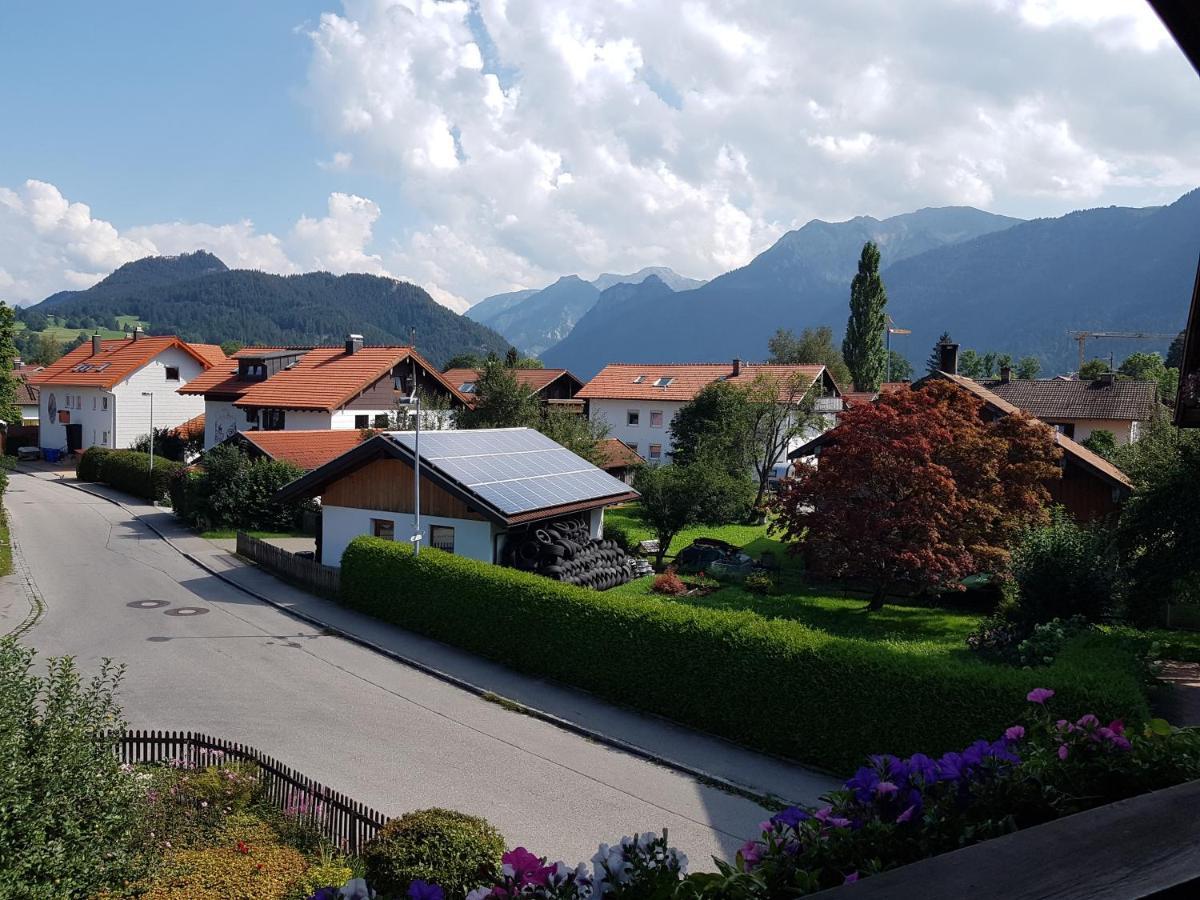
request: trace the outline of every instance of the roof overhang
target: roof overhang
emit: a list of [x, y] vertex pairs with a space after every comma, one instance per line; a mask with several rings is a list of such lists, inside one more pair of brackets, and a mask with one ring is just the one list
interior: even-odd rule
[[[390, 438], [385, 434], [380, 434], [365, 441], [357, 447], [286, 485], [273, 496], [277, 502], [286, 502], [319, 496], [329, 484], [370, 462], [379, 459], [396, 459], [413, 466], [415, 457], [410, 449]], [[636, 491], [630, 490], [618, 494], [508, 515], [481, 499], [477, 495], [431, 466], [426, 465], [421, 468], [421, 476], [441, 488], [493, 523], [506, 527], [607, 506], [636, 499], [640, 496]]]

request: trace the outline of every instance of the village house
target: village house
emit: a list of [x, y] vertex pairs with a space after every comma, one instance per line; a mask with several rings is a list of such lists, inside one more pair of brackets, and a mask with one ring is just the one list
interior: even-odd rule
[[250, 458], [288, 462], [306, 471], [311, 471], [329, 462], [356, 447], [364, 438], [357, 430], [336, 430], [257, 431], [237, 432], [222, 443], [238, 447]]
[[[566, 368], [526, 368], [508, 370], [522, 386], [529, 388], [545, 406], [558, 406], [582, 412], [583, 402], [574, 399], [584, 384]], [[475, 395], [482, 370], [463, 368], [451, 368], [443, 373], [446, 379], [464, 394], [470, 396]]]
[[1157, 383], [1120, 380], [1111, 372], [1095, 380], [1055, 379], [1028, 380], [1011, 378], [1011, 371], [1005, 366], [999, 379], [981, 382], [991, 393], [1046, 422], [1067, 437], [1079, 442], [1086, 441], [1095, 431], [1104, 430], [1112, 432], [1117, 446], [1135, 442], [1144, 426], [1162, 412]]
[[[205, 406], [205, 450], [241, 431], [354, 430], [390, 427], [399, 405], [413, 394], [414, 380], [418, 392], [439, 397], [451, 408], [466, 406], [470, 400], [409, 346], [365, 346], [360, 335], [349, 335], [343, 346], [307, 348], [246, 348], [235, 353], [236, 365], [185, 387], [185, 392], [202, 395]], [[422, 416], [428, 423], [444, 414], [433, 411]]]
[[225, 365], [226, 357], [218, 346], [188, 343], [175, 336], [146, 336], [137, 328], [127, 339], [105, 340], [96, 336], [29, 378], [30, 385], [39, 389], [39, 443], [42, 448], [72, 452], [95, 446], [126, 448], [155, 428], [176, 427], [204, 411], [201, 398], [178, 394], [178, 389], [211, 368]]
[[600, 441], [597, 448], [599, 459], [598, 466], [618, 480], [628, 484], [632, 484], [634, 476], [638, 468], [645, 465], [645, 461], [623, 442], [615, 438], [607, 438]]
[[[823, 420], [791, 443], [793, 447], [806, 441], [834, 424], [832, 416], [842, 409], [841, 392], [823, 365], [775, 365], [747, 363], [735, 358], [730, 364], [609, 364], [576, 394], [577, 399], [586, 400], [589, 419], [607, 421], [612, 436], [620, 440], [647, 462], [656, 464], [670, 461], [673, 452], [670, 425], [678, 411], [708, 385], [720, 381], [745, 386], [761, 376], [776, 380], [780, 385], [781, 402], [811, 401], [814, 411], [829, 414]], [[787, 468], [786, 452], [778, 462], [779, 475]], [[800, 386], [798, 393], [788, 386], [794, 378]]]
[[[532, 535], [544, 524], [578, 521], [592, 538], [603, 537], [603, 508], [639, 497], [629, 487], [532, 428], [422, 431], [419, 438], [421, 544], [493, 564], [503, 561], [508, 545]], [[346, 546], [357, 536], [370, 535], [391, 540], [410, 541], [415, 533], [415, 472], [417, 438], [413, 432], [384, 432], [367, 440], [281, 489], [275, 496], [281, 502], [320, 497], [322, 508], [317, 558], [326, 565], [338, 566]]]

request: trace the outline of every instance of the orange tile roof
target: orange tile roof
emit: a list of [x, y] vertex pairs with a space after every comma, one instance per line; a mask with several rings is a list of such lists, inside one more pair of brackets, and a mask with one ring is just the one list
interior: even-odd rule
[[253, 431], [240, 433], [240, 438], [254, 445], [268, 458], [290, 462], [306, 471], [310, 471], [323, 465], [357, 446], [363, 438], [358, 430], [335, 430]]
[[[528, 368], [510, 370], [520, 384], [530, 388], [535, 392], [539, 392], [564, 375], [569, 375], [573, 380], [580, 381], [565, 368]], [[457, 387], [465, 383], [477, 381], [483, 370], [464, 368], [454, 368], [444, 371], [445, 378]]]
[[57, 361], [29, 378], [30, 384], [111, 388], [148, 363], [160, 353], [172, 348], [178, 348], [191, 355], [208, 368], [225, 358], [219, 347], [212, 345], [190, 344], [175, 336], [147, 336], [136, 339], [102, 340], [100, 353], [93, 354], [90, 340], [71, 351]]
[[609, 438], [599, 442], [598, 448], [600, 460], [598, 467], [607, 470], [617, 468], [626, 468], [644, 464], [642, 458], [619, 439]]
[[237, 407], [300, 409], [331, 411], [339, 408], [386, 375], [398, 364], [412, 359], [462, 403], [469, 404], [471, 400], [409, 346], [364, 347], [351, 354], [342, 346], [313, 348], [300, 358], [295, 365], [249, 387], [236, 402]]
[[186, 439], [197, 438], [202, 438], [205, 430], [205, 414], [202, 413], [197, 416], [181, 424], [173, 429], [173, 433]]
[[221, 359], [221, 363], [231, 363], [231, 365], [216, 365], [190, 381], [178, 389], [178, 393], [187, 395], [224, 394], [239, 396], [255, 382], [238, 381], [236, 377], [238, 370], [235, 360], [242, 358], [253, 358], [265, 354], [281, 352], [291, 349], [300, 351], [306, 348], [259, 347], [248, 347], [235, 352], [233, 356]]
[[[776, 377], [784, 381], [798, 374], [810, 384], [821, 377], [825, 367], [821, 365], [770, 365], [743, 362], [737, 375], [733, 375], [733, 365], [728, 363], [666, 364], [609, 364], [576, 394], [578, 399], [617, 399], [689, 401], [708, 384], [721, 380], [735, 384], [748, 385], [760, 374]], [[671, 381], [664, 387], [656, 387], [655, 382], [667, 377]]]

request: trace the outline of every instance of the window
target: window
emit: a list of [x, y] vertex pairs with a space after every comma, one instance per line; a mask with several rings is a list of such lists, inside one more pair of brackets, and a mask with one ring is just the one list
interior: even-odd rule
[[392, 519], [371, 519], [372, 536], [388, 540], [394, 540], [394, 531], [395, 525]]
[[638, 426], [640, 418], [639, 411], [635, 410], [627, 410], [627, 426]]
[[1059, 433], [1069, 438], [1074, 438], [1075, 428], [1074, 423], [1059, 423], [1053, 424], [1053, 428]]
[[105, 396], [101, 398], [101, 410], [108, 410], [109, 402], [108, 398], [109, 397]]
[[662, 459], [662, 448], [660, 444], [649, 444], [649, 460], [658, 461]]
[[101, 441], [102, 446], [108, 446], [109, 442], [109, 431], [103, 431]]
[[447, 526], [435, 526], [430, 526], [429, 546], [450, 553], [454, 553], [454, 528]]
[[660, 388], [664, 388], [668, 386], [675, 380], [671, 377], [660, 377], [654, 382], [654, 386]]
[[374, 428], [387, 429], [390, 424], [388, 414], [384, 413], [374, 415]]
[[92, 406], [93, 410], [97, 410], [97, 399], [94, 395], [93, 398], [93, 404]]
[[263, 409], [261, 417], [261, 426], [263, 430], [273, 431], [274, 430], [285, 430], [285, 411], [280, 409]]
[[625, 445], [631, 450], [635, 453], [638, 453], [638, 443], [634, 442], [624, 441]]
[[663, 413], [660, 411], [650, 411], [650, 428], [661, 428], [663, 424]]
[[354, 427], [357, 429], [366, 429], [369, 425], [369, 415], [365, 414], [357, 414], [354, 418]]
[[253, 424], [257, 424], [258, 420], [258, 410], [251, 408], [245, 410], [245, 419], [247, 423]]
[[637, 384], [644, 383], [646, 379], [646, 375], [637, 375], [632, 381], [632, 383]]
[[165, 376], [167, 381], [180, 381], [179, 369], [178, 367], [168, 366], [165, 369]]
[[464, 382], [459, 387], [460, 392], [465, 394], [474, 393], [476, 389], [476, 382]]

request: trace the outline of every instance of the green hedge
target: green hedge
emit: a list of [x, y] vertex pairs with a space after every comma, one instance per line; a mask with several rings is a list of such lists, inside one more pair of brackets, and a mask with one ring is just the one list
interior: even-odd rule
[[757, 748], [832, 770], [848, 772], [868, 753], [942, 753], [983, 737], [994, 739], [1029, 708], [1024, 695], [1035, 686], [1056, 689], [1055, 712], [1074, 717], [1086, 712], [1138, 722], [1149, 715], [1133, 655], [1098, 635], [1046, 668], [1034, 671], [988, 665], [969, 656], [922, 656], [894, 651], [883, 643], [839, 637], [791, 621], [765, 618], [753, 612], [700, 608], [656, 598], [600, 593], [429, 549], [414, 558], [408, 546], [365, 536], [352, 542], [342, 558], [342, 599], [348, 606], [537, 675], [549, 677]]
[[89, 482], [102, 482], [103, 465], [105, 460], [113, 451], [104, 447], [94, 446], [87, 449], [81, 456], [78, 462], [76, 475], [78, 480]]
[[77, 468], [77, 476], [82, 480], [93, 480], [108, 484], [114, 488], [144, 499], [154, 501], [167, 499], [171, 480], [184, 465], [155, 455], [152, 475], [149, 454], [126, 450], [104, 451], [93, 456], [93, 461], [88, 461], [88, 454], [92, 454], [96, 448], [90, 448], [84, 455]]

